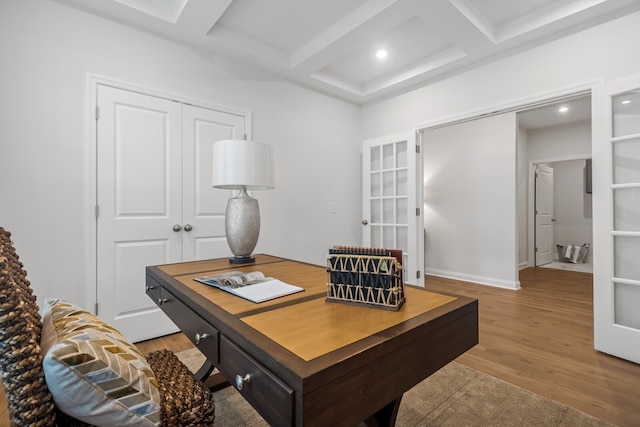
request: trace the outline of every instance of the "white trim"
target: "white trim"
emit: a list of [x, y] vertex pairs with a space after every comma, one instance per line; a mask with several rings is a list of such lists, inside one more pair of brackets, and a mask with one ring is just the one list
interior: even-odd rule
[[477, 284], [493, 286], [512, 290], [516, 290], [520, 289], [520, 281], [511, 281], [495, 278], [467, 274], [443, 270], [429, 268], [425, 268], [425, 275], [429, 275], [451, 279], [475, 283]]
[[[535, 217], [532, 213], [535, 206], [535, 173], [536, 165], [576, 160], [582, 160], [593, 159], [592, 155], [583, 154], [585, 155], [566, 156], [529, 161], [528, 171], [527, 218], [527, 237], [528, 241], [527, 254], [528, 266], [535, 267]], [[592, 251], [589, 251], [588, 257], [592, 257]]]
[[602, 78], [591, 80], [574, 86], [568, 86], [564, 88], [540, 94], [482, 108], [478, 110], [473, 110], [443, 119], [439, 119], [435, 121], [417, 125], [415, 129], [423, 130], [451, 125], [480, 118], [513, 111], [522, 111], [566, 99], [570, 99], [590, 94], [593, 86], [606, 80]]
[[537, 159], [529, 162], [530, 165], [550, 163], [554, 163], [559, 162], [577, 160], [583, 160], [592, 159], [592, 154], [581, 154], [579, 155], [568, 156], [549, 158]]
[[89, 146], [89, 166], [87, 171], [89, 187], [87, 190], [89, 193], [89, 205], [88, 209], [89, 221], [89, 232], [87, 238], [87, 246], [89, 255], [85, 290], [86, 293], [84, 307], [95, 314], [97, 299], [97, 221], [95, 213], [95, 208], [97, 204], [97, 149], [96, 145], [97, 139], [97, 128], [95, 116], [97, 105], [97, 84], [89, 73], [87, 80], [87, 107], [85, 110], [86, 118], [88, 125], [86, 146]]
[[137, 93], [175, 101], [200, 107], [245, 117], [245, 122], [248, 123], [247, 138], [251, 140], [251, 113], [249, 110], [213, 103], [200, 99], [188, 97], [182, 95], [166, 92], [140, 85], [133, 84], [128, 82], [90, 73], [88, 73], [89, 82], [92, 87], [97, 87], [98, 84]]
[[226, 106], [184, 96], [161, 91], [143, 86], [87, 72], [87, 106], [85, 119], [89, 124], [87, 131], [87, 139], [86, 144], [90, 146], [89, 155], [88, 181], [89, 203], [89, 231], [87, 241], [89, 250], [86, 283], [85, 307], [94, 312], [97, 302], [97, 220], [95, 214], [95, 207], [97, 203], [97, 135], [96, 113], [97, 105], [97, 91], [99, 85], [107, 86], [119, 89], [170, 100], [199, 107], [236, 115], [245, 117], [245, 132], [248, 139], [252, 139], [252, 116], [249, 110]]
[[[540, 94], [518, 99], [508, 102], [491, 106], [442, 119], [437, 120], [416, 126], [415, 129], [420, 132], [430, 129], [447, 126], [507, 112], [519, 112], [540, 106], [557, 102], [564, 99], [571, 99], [591, 94], [593, 86], [605, 82], [605, 78], [601, 77], [578, 84]], [[528, 264], [535, 267], [535, 257], [532, 264], [532, 259], [533, 255], [528, 248]], [[519, 233], [516, 229], [515, 253], [518, 254], [518, 237]], [[531, 245], [532, 232], [528, 230], [529, 247]], [[531, 187], [531, 163], [530, 161], [529, 172], [529, 184]], [[568, 156], [566, 160], [574, 160], [573, 156]], [[514, 288], [511, 286], [494, 285], [496, 286]], [[529, 196], [531, 196], [531, 188], [529, 187]], [[520, 286], [518, 280], [516, 290]], [[531, 200], [528, 200], [529, 206], [531, 206]], [[542, 163], [540, 160], [535, 163]], [[580, 159], [577, 155], [575, 159]], [[520, 267], [516, 264], [516, 268]]]
[[624, 183], [622, 184], [611, 184], [610, 187], [612, 190], [619, 189], [632, 188], [636, 188], [640, 187], [640, 183]]
[[612, 282], [617, 283], [631, 285], [636, 286], [640, 286], [640, 280], [627, 279], [619, 278], [614, 278], [616, 277], [612, 278]]
[[640, 134], [630, 134], [632, 135], [627, 135], [610, 138], [609, 143], [614, 143], [623, 141], [634, 140], [640, 138]]

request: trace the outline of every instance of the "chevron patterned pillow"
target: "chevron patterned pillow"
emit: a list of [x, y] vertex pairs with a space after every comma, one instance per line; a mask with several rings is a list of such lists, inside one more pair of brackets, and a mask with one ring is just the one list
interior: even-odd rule
[[155, 426], [160, 424], [160, 400], [155, 377], [142, 354], [115, 329], [94, 315], [73, 304], [58, 299], [47, 299], [42, 311], [43, 327], [41, 345], [44, 359], [43, 364], [46, 381], [57, 407], [69, 415], [92, 425], [119, 426]]

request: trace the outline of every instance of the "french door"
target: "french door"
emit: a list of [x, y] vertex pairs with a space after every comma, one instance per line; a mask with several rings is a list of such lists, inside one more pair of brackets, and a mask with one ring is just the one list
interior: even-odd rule
[[424, 266], [422, 194], [417, 185], [421, 172], [420, 142], [414, 133], [407, 133], [368, 140], [363, 143], [363, 165], [362, 238], [363, 246], [392, 249], [401, 249], [403, 253], [403, 273], [405, 282], [424, 287]]
[[640, 364], [640, 271], [640, 75], [597, 85], [593, 90], [593, 200], [594, 250], [598, 253], [594, 258], [594, 337], [596, 349]]

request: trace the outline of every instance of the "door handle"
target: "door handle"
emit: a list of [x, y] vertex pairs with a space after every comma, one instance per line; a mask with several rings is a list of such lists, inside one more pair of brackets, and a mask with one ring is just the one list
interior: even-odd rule
[[189, 232], [194, 228], [189, 224], [186, 224], [184, 227], [184, 231]]
[[360, 222], [364, 225], [368, 225], [368, 220], [365, 219]]
[[182, 230], [182, 228], [179, 224], [175, 224], [172, 229], [173, 229], [174, 232], [178, 232]]

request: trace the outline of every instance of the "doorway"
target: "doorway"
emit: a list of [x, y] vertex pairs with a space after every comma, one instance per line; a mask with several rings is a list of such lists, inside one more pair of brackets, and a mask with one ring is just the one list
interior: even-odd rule
[[[591, 95], [584, 95], [572, 99], [553, 102], [541, 107], [524, 110], [518, 113], [519, 183], [518, 196], [520, 267], [535, 266], [568, 270], [592, 272], [592, 239], [593, 235], [592, 206], [590, 187], [590, 170], [586, 161], [591, 158]], [[551, 227], [552, 236], [547, 249], [551, 249], [552, 258], [546, 262], [536, 262], [536, 248], [541, 249], [536, 243], [539, 237], [536, 232], [536, 184], [535, 169], [540, 165], [544, 165], [552, 169], [554, 176]], [[588, 263], [580, 264], [560, 262], [556, 245], [562, 245], [564, 250], [570, 245], [581, 246], [585, 244], [589, 246], [587, 257]]]
[[[593, 264], [591, 247], [593, 239], [593, 232], [592, 199], [588, 183], [590, 182], [589, 165], [590, 158], [578, 158], [571, 160], [563, 160], [532, 165], [534, 177], [538, 168], [538, 176], [535, 180], [533, 201], [534, 205], [530, 211], [531, 216], [535, 218], [533, 252], [536, 267], [593, 273]], [[545, 234], [549, 236], [549, 254], [544, 251], [545, 247], [540, 242], [546, 242], [545, 238], [540, 239], [540, 233], [545, 233], [545, 229], [539, 226], [540, 219], [544, 219], [545, 213], [539, 202], [541, 195], [545, 190], [542, 185], [538, 185], [545, 174], [540, 173], [540, 168], [550, 170], [552, 176], [550, 220], [544, 222], [552, 229]], [[569, 246], [584, 248], [584, 257], [580, 257], [579, 262], [567, 262]]]

